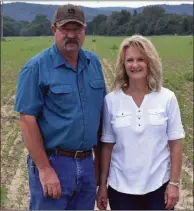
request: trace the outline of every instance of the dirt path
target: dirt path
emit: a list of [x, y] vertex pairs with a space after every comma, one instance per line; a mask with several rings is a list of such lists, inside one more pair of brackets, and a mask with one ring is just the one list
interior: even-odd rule
[[[14, 96], [11, 96], [6, 100], [1, 109], [1, 127], [2, 131], [1, 164], [1, 183], [2, 187], [7, 188], [7, 199], [0, 209], [6, 210], [14, 209], [21, 210], [28, 210], [29, 194], [27, 177], [26, 162], [26, 156], [27, 152], [24, 148], [24, 145], [21, 139], [18, 124], [18, 120], [16, 114], [13, 113], [13, 108]], [[193, 204], [192, 190], [185, 189], [185, 181], [181, 180], [180, 201], [176, 208], [179, 209], [183, 209], [192, 210]], [[110, 92], [110, 85], [113, 79], [114, 75], [114, 66], [112, 62], [105, 59], [103, 59], [102, 64], [107, 85], [107, 88]], [[191, 167], [185, 166], [183, 161], [183, 172], [187, 172], [188, 177], [183, 179], [189, 180], [193, 182]]]
[[5, 103], [1, 108], [1, 127], [2, 131], [1, 146], [1, 184], [3, 188], [6, 188], [7, 194], [6, 201], [1, 205], [1, 209], [13, 209], [24, 210], [28, 209], [28, 186], [27, 181], [26, 158], [27, 153], [22, 140], [21, 139], [20, 131], [19, 130], [18, 119], [17, 115], [13, 111], [13, 103], [16, 96], [12, 96], [4, 101]]

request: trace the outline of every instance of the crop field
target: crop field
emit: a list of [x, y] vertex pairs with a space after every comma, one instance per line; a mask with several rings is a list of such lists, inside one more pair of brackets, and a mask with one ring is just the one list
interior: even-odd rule
[[[28, 203], [29, 197], [26, 164], [26, 156], [27, 152], [21, 139], [21, 133], [19, 129], [18, 118], [18, 114], [13, 112], [13, 108], [15, 97], [15, 92], [17, 81], [17, 77], [20, 70], [27, 60], [52, 44], [55, 38], [51, 37], [8, 37], [3, 40], [1, 44], [1, 209], [11, 209], [24, 210], [28, 209]], [[186, 137], [184, 141], [184, 150], [183, 165], [181, 177], [180, 202], [177, 205], [176, 209], [192, 210], [193, 206], [193, 36], [154, 36], [149, 37], [156, 47], [162, 60], [162, 67], [164, 78], [164, 86], [175, 92], [180, 106], [183, 124], [186, 133]], [[100, 58], [107, 86], [109, 92], [111, 89], [111, 84], [115, 73], [114, 68], [117, 54], [119, 46], [124, 37], [108, 37], [86, 36], [84, 48], [95, 52]], [[30, 87], [25, 87], [29, 89]]]

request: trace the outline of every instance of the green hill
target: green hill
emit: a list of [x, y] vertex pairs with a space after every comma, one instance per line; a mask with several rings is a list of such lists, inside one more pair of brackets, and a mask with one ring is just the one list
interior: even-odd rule
[[[40, 13], [45, 14], [48, 18], [48, 19], [52, 21], [53, 16], [54, 12], [58, 6], [59, 5], [46, 5], [38, 4], [26, 3], [16, 2], [14, 3], [7, 3], [3, 5], [3, 15], [11, 17], [18, 21], [22, 20], [25, 21], [32, 21], [36, 15], [36, 14]], [[120, 11], [123, 9], [133, 12], [135, 8], [136, 10], [138, 13], [142, 11], [144, 7], [134, 8], [124, 7], [112, 7], [98, 8], [82, 7], [85, 13], [86, 21], [87, 22], [92, 21], [92, 19], [96, 16], [100, 14], [109, 15], [114, 11]], [[158, 5], [165, 9], [167, 13], [185, 14], [189, 15], [193, 15], [193, 5], [191, 4], [171, 5], [167, 5], [165, 4], [163, 5]]]

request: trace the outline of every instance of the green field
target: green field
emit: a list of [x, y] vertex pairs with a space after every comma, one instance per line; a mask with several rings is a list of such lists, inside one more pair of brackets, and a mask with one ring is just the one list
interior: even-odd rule
[[[3, 157], [2, 162], [2, 167], [3, 171], [2, 180], [3, 204], [6, 205], [5, 195], [7, 194], [8, 186], [13, 183], [14, 176], [17, 174], [17, 170], [23, 166], [20, 162], [23, 151], [23, 143], [17, 140], [20, 135], [17, 119], [17, 115], [13, 111], [14, 98], [17, 81], [17, 77], [20, 70], [24, 63], [33, 56], [49, 46], [53, 43], [54, 39], [53, 37], [17, 37], [15, 38], [11, 37], [9, 38], [5, 38], [1, 45], [1, 103], [2, 107], [1, 114], [2, 118], [1, 123], [2, 144], [1, 155]], [[184, 143], [184, 164], [190, 168], [191, 168], [193, 161], [193, 36], [155, 36], [150, 37], [157, 49], [162, 60], [162, 67], [164, 75], [164, 86], [174, 91], [178, 99], [181, 111], [184, 128], [186, 133], [186, 137]], [[120, 44], [124, 37], [101, 37], [87, 36], [85, 42], [84, 48], [95, 51], [101, 61], [108, 88], [112, 82], [114, 71], [114, 67], [118, 49]], [[5, 205], [9, 208], [25, 208], [18, 205], [19, 206]], [[17, 199], [18, 203], [22, 203], [22, 199]], [[22, 170], [26, 173], [26, 170]], [[24, 178], [26, 178], [25, 173]]]
[[[193, 101], [192, 97], [193, 65], [193, 37], [185, 36], [157, 36], [153, 37], [150, 37], [157, 49], [162, 59], [163, 70], [164, 74], [164, 85], [168, 88], [172, 89], [176, 94], [180, 104], [183, 122], [186, 132], [185, 151], [191, 162], [192, 160], [192, 132], [193, 114], [192, 109]], [[54, 40], [52, 37], [25, 38], [21, 37], [19, 38], [6, 38], [6, 42], [2, 42], [2, 49], [1, 86], [2, 84], [1, 95], [2, 105], [14, 94], [17, 81], [17, 76], [21, 67], [28, 59], [42, 50], [50, 46]], [[114, 65], [117, 53], [117, 49], [124, 37], [97, 37], [87, 36], [84, 48], [91, 50], [94, 50], [101, 60], [104, 58]], [[94, 40], [97, 42], [92, 42]]]

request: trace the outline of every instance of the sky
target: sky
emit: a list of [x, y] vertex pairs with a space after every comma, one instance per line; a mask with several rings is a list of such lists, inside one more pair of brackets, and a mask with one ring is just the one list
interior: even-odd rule
[[[103, 0], [97, 1], [59, 1], [24, 1], [20, 0], [20, 2], [33, 3], [41, 4], [60, 5], [68, 3], [72, 3], [72, 4], [84, 6], [89, 7], [115, 7], [113, 6], [120, 7], [131, 7], [135, 8], [148, 5], [163, 4], [171, 4], [169, 5], [178, 4], [182, 4], [184, 3], [189, 4], [193, 4], [193, 1], [144, 1], [122, 1], [101, 1]], [[15, 0], [9, 1], [4, 1], [6, 0], [2, 1], [5, 3], [16, 2]]]

